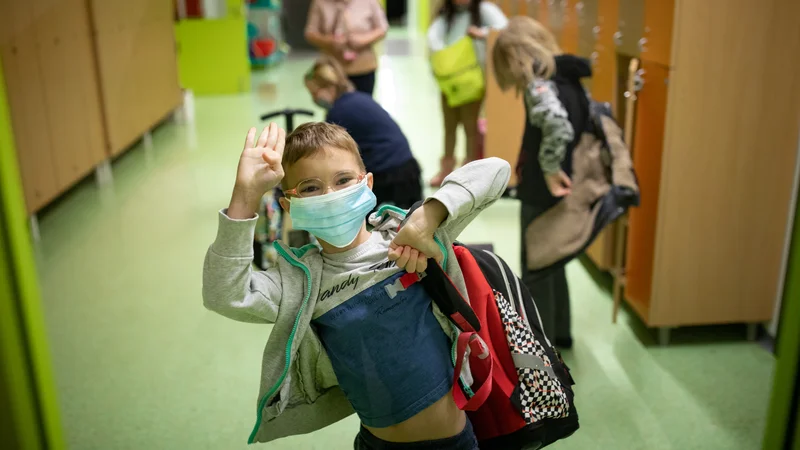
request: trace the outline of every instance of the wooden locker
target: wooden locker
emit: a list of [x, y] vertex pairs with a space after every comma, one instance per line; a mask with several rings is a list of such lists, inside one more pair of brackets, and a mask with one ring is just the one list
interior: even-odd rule
[[[170, 8], [155, 0], [144, 1], [136, 5], [132, 15], [126, 16], [134, 7], [117, 0], [108, 3], [97, 0], [92, 0], [93, 21], [99, 30], [95, 37], [95, 51], [101, 88], [109, 155], [116, 156], [125, 151], [148, 130], [170, 113], [180, 104], [181, 96], [178, 81], [174, 34]], [[104, 28], [102, 23], [106, 21], [121, 24], [119, 28]]]
[[592, 96], [597, 100], [614, 104], [615, 94], [614, 88], [616, 79], [616, 64], [614, 40], [614, 33], [616, 32], [619, 12], [617, 0], [599, 0], [597, 24], [594, 29], [595, 38], [595, 49], [593, 53], [593, 63], [594, 75], [592, 85]]
[[547, 7], [548, 27], [555, 36], [560, 46], [563, 46], [564, 19], [566, 3], [567, 0], [547, 0]]
[[157, 71], [143, 69], [140, 73], [140, 81], [141, 93], [148, 101], [140, 103], [139, 111], [142, 116], [136, 121], [147, 127], [153, 126], [178, 107], [182, 101], [178, 78], [175, 49], [175, 45], [164, 45], [172, 42], [174, 38], [172, 22], [154, 21], [142, 24], [140, 34], [142, 41], [142, 45], [137, 47], [137, 60], [147, 60], [153, 67], [160, 67]]
[[618, 30], [614, 36], [614, 40], [617, 52], [632, 57], [636, 57], [640, 55], [639, 41], [643, 36], [645, 24], [645, 4], [646, 0], [619, 0], [619, 9]]
[[670, 72], [668, 67], [653, 62], [641, 61], [644, 83], [638, 94], [635, 129], [633, 162], [639, 181], [641, 205], [629, 211], [629, 226], [627, 239], [626, 262], [627, 279], [626, 297], [631, 305], [645, 318], [649, 317], [650, 297], [652, 287], [655, 244], [664, 139], [667, 102], [668, 82]]
[[529, 14], [529, 6], [531, 2], [531, 0], [517, 0], [516, 15], [528, 16]]
[[[524, 129], [525, 115], [522, 97], [518, 97], [513, 89], [503, 92], [496, 81], [492, 64], [492, 58], [487, 58], [486, 79], [486, 89], [485, 112], [487, 120], [487, 130], [485, 138], [485, 157], [498, 157], [508, 161], [513, 168], [516, 164], [521, 145]], [[497, 36], [497, 31], [492, 31], [487, 41], [487, 51], [490, 55]], [[517, 183], [515, 171], [513, 169], [509, 186], [515, 186]]]
[[[799, 59], [785, 56], [800, 54], [800, 3], [776, 0], [760, 2], [718, 0], [706, 2], [681, 1], [676, 28], [679, 38], [672, 57], [676, 68], [670, 78], [669, 102], [658, 216], [654, 273], [652, 325], [662, 325], [740, 322], [756, 323], [770, 320], [779, 283], [797, 153], [800, 107]], [[707, 36], [724, 36], [728, 39], [711, 39]], [[775, 70], [775, 62], [780, 60], [781, 70]]]
[[33, 24], [33, 10], [30, 3], [16, 0], [0, 0], [0, 44], [9, 44], [13, 38], [22, 35], [30, 35]]
[[526, 11], [527, 16], [531, 17], [540, 22], [542, 22], [541, 13], [540, 13], [542, 6], [541, 4], [543, 0], [527, 0]]
[[498, 7], [502, 10], [505, 15], [510, 17], [512, 14], [512, 0], [497, 0], [493, 2], [496, 3]]
[[[52, 144], [52, 156], [59, 188], [63, 192], [94, 169], [105, 157], [99, 95], [91, 39], [88, 26], [88, 12], [83, 1], [69, 0], [61, 2], [52, 2], [52, 7], [37, 25], [38, 58]], [[55, 27], [53, 18], [58, 14], [62, 17], [62, 25]]]
[[619, 0], [598, 0], [597, 11], [597, 24], [593, 30], [596, 44], [595, 50], [599, 52], [602, 51], [613, 51], [615, 47], [614, 44], [614, 34], [617, 30], [619, 15]]
[[546, 27], [552, 31], [550, 20], [550, 2], [553, 0], [541, 0], [537, 2], [537, 6], [535, 11], [536, 15], [535, 19], [541, 23]]
[[[639, 48], [642, 59], [654, 62], [667, 66], [672, 66], [672, 50], [671, 52], [675, 7], [675, 0], [645, 0], [644, 5], [644, 22], [643, 37]], [[734, 6], [726, 4], [724, 7], [720, 4], [721, 9]], [[709, 39], [708, 35], [702, 39]]]
[[582, 2], [578, 2], [576, 6], [576, 15], [579, 31], [579, 38], [577, 54], [582, 57], [590, 58], [595, 49], [595, 39], [594, 28], [597, 24], [598, 10], [598, 0], [587, 0]]
[[580, 0], [567, 0], [563, 10], [562, 27], [561, 48], [565, 53], [574, 54], [578, 54], [579, 44], [579, 37], [580, 33], [578, 16], [576, 7]]
[[6, 84], [12, 124], [28, 213], [32, 213], [44, 206], [58, 194], [55, 169], [51, 157], [51, 138], [48, 118], [38, 63], [38, 51], [34, 32], [30, 30], [25, 34], [21, 34], [15, 39], [0, 45], [4, 75]]

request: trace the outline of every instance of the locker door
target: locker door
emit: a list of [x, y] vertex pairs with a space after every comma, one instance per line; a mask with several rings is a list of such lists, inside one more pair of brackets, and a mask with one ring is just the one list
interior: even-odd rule
[[627, 56], [634, 57], [639, 56], [639, 40], [642, 38], [644, 29], [644, 16], [645, 0], [620, 0], [618, 26], [618, 30], [614, 35], [614, 41], [618, 52]]
[[526, 4], [527, 15], [533, 18], [538, 21], [543, 23], [540, 13], [542, 8], [542, 0], [526, 0]]
[[[522, 98], [517, 96], [513, 89], [506, 92], [502, 91], [496, 81], [492, 64], [492, 58], [488, 58], [486, 72], [486, 88], [485, 111], [487, 122], [487, 130], [485, 138], [485, 157], [498, 157], [508, 161], [513, 168], [516, 164], [520, 149], [524, 130], [525, 115]], [[498, 33], [493, 30], [487, 41], [487, 52], [491, 53]], [[512, 172], [510, 186], [516, 185], [516, 175]]]
[[645, 0], [643, 37], [639, 43], [642, 60], [643, 59], [667, 66], [671, 66], [671, 46], [675, 4], [673, 0]]
[[580, 0], [567, 0], [563, 11], [563, 15], [562, 24], [563, 22], [561, 48], [566, 53], [577, 54], [579, 45], [579, 25], [577, 13], [577, 5]]
[[592, 85], [592, 94], [595, 100], [614, 103], [614, 87], [616, 83], [616, 62], [613, 38], [617, 28], [619, 9], [618, 0], [599, 0], [597, 24], [593, 30], [595, 37], [595, 49], [592, 55], [594, 74]]
[[105, 158], [105, 153], [99, 95], [99, 87], [91, 38], [87, 5], [82, 0], [50, 0], [51, 7], [37, 26], [38, 62], [42, 76], [42, 87], [47, 107], [48, 122], [52, 135], [52, 153], [59, 192], [63, 191], [92, 171], [95, 165]]
[[32, 213], [44, 206], [58, 194], [55, 170], [51, 153], [51, 138], [46, 105], [42, 85], [42, 80], [37, 58], [38, 50], [33, 31], [28, 31], [14, 40], [0, 46], [0, 58], [5, 79], [5, 87], [7, 92], [18, 158], [28, 213]]
[[588, 59], [594, 51], [595, 43], [595, 37], [593, 29], [597, 25], [598, 11], [598, 0], [585, 0], [576, 4], [575, 14], [578, 24], [579, 32], [577, 54]]
[[564, 19], [566, 4], [566, 0], [547, 0], [547, 7], [548, 27], [555, 36], [559, 44], [562, 45], [563, 39]]
[[639, 178], [641, 197], [641, 206], [630, 209], [626, 259], [627, 275], [626, 298], [640, 308], [649, 308], [653, 275], [654, 253], [665, 123], [669, 72], [669, 68], [663, 65], [642, 60], [641, 64], [643, 84], [637, 100], [633, 160], [634, 168]]

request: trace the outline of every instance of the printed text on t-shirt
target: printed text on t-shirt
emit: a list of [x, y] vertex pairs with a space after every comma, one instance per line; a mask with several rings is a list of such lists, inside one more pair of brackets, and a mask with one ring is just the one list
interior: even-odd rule
[[330, 288], [323, 291], [320, 297], [319, 301], [321, 302], [328, 298], [352, 285], [354, 291], [356, 289], [359, 281], [359, 276], [354, 277], [350, 274], [347, 279], [339, 284], [335, 285]]

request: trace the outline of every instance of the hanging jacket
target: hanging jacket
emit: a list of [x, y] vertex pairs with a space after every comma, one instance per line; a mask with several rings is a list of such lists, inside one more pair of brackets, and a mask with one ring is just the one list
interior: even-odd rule
[[[561, 169], [571, 176], [572, 152], [589, 126], [589, 100], [580, 80], [591, 76], [592, 72], [589, 61], [572, 55], [564, 54], [555, 57], [556, 73], [544, 83], [532, 83], [525, 95], [526, 99], [526, 124], [516, 170], [519, 178], [517, 197], [524, 203], [532, 205], [544, 210], [558, 203], [559, 199], [552, 196], [547, 188], [540, 159], [543, 149], [550, 158], [557, 157], [560, 161]], [[547, 138], [543, 132], [543, 126], [551, 127], [550, 133], [558, 133], [571, 136], [571, 141], [563, 143], [563, 149], [542, 147], [543, 139]], [[547, 100], [554, 93], [559, 102], [541, 101], [542, 96]], [[567, 120], [562, 125], [557, 122], [565, 113]], [[564, 126], [572, 129], [568, 134], [563, 131]], [[537, 89], [547, 90], [543, 95]], [[536, 97], [533, 102], [530, 97]]]
[[[319, 295], [323, 261], [318, 247], [311, 244], [297, 250], [276, 241], [275, 247], [279, 255], [277, 264], [265, 271], [254, 271], [251, 264], [253, 257], [252, 243], [257, 219], [232, 220], [222, 211], [219, 215], [219, 227], [217, 237], [207, 253], [203, 271], [203, 300], [207, 308], [229, 318], [243, 322], [273, 324], [263, 353], [261, 381], [257, 404], [255, 424], [248, 442], [266, 442], [283, 437], [313, 432], [347, 417], [354, 411], [338, 384], [331, 362], [311, 324], [312, 315]], [[452, 243], [473, 218], [497, 199], [504, 192], [510, 176], [510, 166], [499, 158], [489, 158], [468, 164], [448, 176], [439, 190], [429, 198], [439, 200], [446, 208], [449, 215], [435, 234], [445, 253], [444, 269], [466, 298], [467, 292], [463, 277], [452, 249]], [[370, 217], [376, 231], [396, 230], [406, 215], [405, 211], [390, 206], [381, 208]], [[435, 307], [434, 312], [445, 331], [452, 336], [452, 330], [445, 316]]]
[[612, 116], [610, 107], [607, 103], [590, 102], [589, 125], [570, 155], [572, 185], [571, 193], [553, 206], [537, 216], [526, 226], [524, 244], [526, 248], [526, 266], [529, 276], [544, 277], [552, 270], [562, 267], [590, 245], [603, 228], [618, 218], [630, 207], [639, 205], [640, 198], [638, 183], [627, 144], [623, 141], [623, 132]]

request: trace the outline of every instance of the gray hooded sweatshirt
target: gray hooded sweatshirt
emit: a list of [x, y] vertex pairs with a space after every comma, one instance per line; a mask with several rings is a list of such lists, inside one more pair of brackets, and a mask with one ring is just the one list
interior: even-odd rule
[[[266, 442], [283, 437], [313, 432], [347, 417], [354, 411], [338, 384], [329, 358], [311, 324], [312, 316], [319, 294], [323, 260], [318, 247], [310, 245], [296, 250], [276, 242], [275, 246], [280, 256], [276, 265], [265, 271], [252, 270], [253, 238], [257, 219], [232, 220], [221, 210], [217, 236], [206, 255], [203, 273], [203, 300], [207, 308], [233, 320], [254, 323], [274, 324], [263, 353], [260, 389], [257, 403], [256, 420], [248, 442]], [[438, 191], [426, 200], [437, 199], [447, 208], [448, 216], [434, 235], [447, 251], [444, 265], [447, 273], [464, 296], [468, 299], [463, 276], [452, 248], [452, 243], [474, 217], [500, 197], [506, 188], [510, 175], [510, 165], [497, 157], [471, 162], [446, 177]], [[369, 218], [376, 230], [396, 230], [406, 212], [393, 207], [382, 207]], [[452, 327], [434, 304], [434, 311], [446, 332], [452, 336]]]

